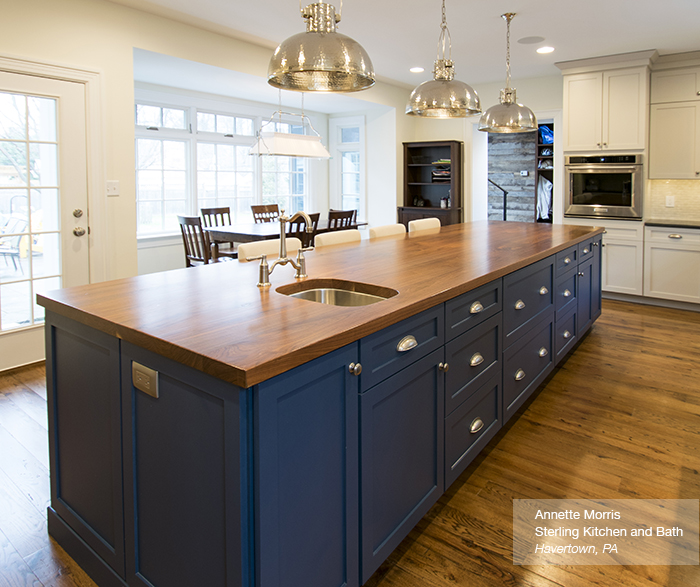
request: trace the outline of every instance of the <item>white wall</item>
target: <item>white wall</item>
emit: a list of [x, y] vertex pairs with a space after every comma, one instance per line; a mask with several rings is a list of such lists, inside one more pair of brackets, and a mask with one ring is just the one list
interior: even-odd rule
[[[91, 194], [90, 206], [92, 211], [101, 210], [105, 219], [104, 233], [93, 232], [94, 239], [106, 250], [103, 275], [108, 279], [134, 275], [137, 271], [133, 108], [134, 102], [133, 49], [138, 48], [258, 76], [266, 76], [270, 49], [102, 0], [24, 0], [3, 3], [3, 33], [0, 37], [0, 55], [97, 71], [101, 74], [103, 126], [105, 160], [101, 162], [106, 179], [120, 181], [120, 196], [107, 199], [105, 194]], [[372, 219], [383, 223], [396, 204], [400, 195], [401, 141], [414, 139], [413, 121], [402, 113], [410, 90], [380, 82], [362, 94], [363, 100], [389, 107], [393, 113], [376, 114], [377, 131], [368, 132], [368, 140], [379, 140], [382, 147], [377, 155], [384, 158], [384, 174], [393, 174], [397, 182], [379, 178], [376, 188], [372, 186]], [[385, 132], [392, 133], [387, 139]]]

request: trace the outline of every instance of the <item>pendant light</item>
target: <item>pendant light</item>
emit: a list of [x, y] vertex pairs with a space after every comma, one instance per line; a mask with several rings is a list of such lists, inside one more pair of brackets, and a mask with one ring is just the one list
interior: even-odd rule
[[362, 46], [351, 38], [336, 31], [336, 24], [341, 20], [342, 4], [341, 0], [340, 13], [336, 14], [334, 6], [321, 2], [311, 4], [302, 9], [300, 1], [300, 13], [307, 23], [307, 31], [292, 36], [281, 43], [274, 52], [268, 67], [268, 83], [277, 88], [299, 91], [351, 92], [367, 89], [375, 83], [374, 69], [371, 60]]
[[516, 13], [508, 13], [501, 15], [507, 22], [506, 87], [500, 91], [500, 103], [488, 109], [482, 116], [479, 122], [478, 130], [492, 133], [515, 133], [536, 131], [538, 127], [537, 119], [533, 112], [527, 107], [517, 103], [516, 89], [510, 87], [511, 74], [510, 65], [510, 22], [515, 17]]
[[422, 83], [415, 88], [411, 94], [405, 111], [407, 115], [438, 118], [461, 118], [481, 113], [481, 109], [479, 97], [472, 87], [465, 83], [454, 79], [454, 63], [451, 58], [451, 37], [447, 26], [445, 8], [445, 0], [442, 0], [442, 17], [441, 30], [438, 42], [437, 56], [433, 71], [434, 79]]

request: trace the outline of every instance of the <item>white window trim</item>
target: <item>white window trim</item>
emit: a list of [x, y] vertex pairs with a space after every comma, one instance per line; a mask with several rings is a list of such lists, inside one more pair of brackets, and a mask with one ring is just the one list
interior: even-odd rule
[[[337, 209], [342, 209], [342, 190], [341, 186], [342, 176], [341, 172], [342, 156], [344, 151], [360, 151], [360, 186], [358, 220], [365, 220], [367, 216], [367, 187], [365, 129], [365, 117], [359, 114], [358, 116], [329, 118], [329, 149], [331, 154], [329, 186], [329, 194], [330, 208]], [[358, 143], [340, 143], [341, 129], [349, 127], [360, 127], [360, 138]]]

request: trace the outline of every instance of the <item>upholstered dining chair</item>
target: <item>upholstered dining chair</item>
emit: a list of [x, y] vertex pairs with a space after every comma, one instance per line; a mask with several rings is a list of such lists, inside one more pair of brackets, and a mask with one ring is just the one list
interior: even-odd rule
[[361, 238], [361, 234], [359, 230], [355, 229], [348, 229], [346, 230], [340, 230], [322, 233], [317, 235], [314, 241], [315, 247], [320, 247], [338, 244], [360, 242]]
[[426, 218], [409, 221], [408, 226], [408, 233], [431, 229], [439, 229], [441, 225], [439, 218], [432, 217], [430, 218]]
[[335, 230], [344, 230], [348, 228], [352, 225], [354, 216], [355, 216], [356, 212], [355, 210], [329, 210], [328, 225], [328, 230], [332, 231]]
[[397, 235], [401, 235], [406, 233], [406, 225], [399, 223], [393, 224], [374, 227], [369, 228], [369, 238], [373, 239], [386, 236]]
[[278, 204], [270, 204], [268, 205], [251, 205], [251, 209], [254, 217], [255, 223], [259, 223], [272, 222], [277, 220], [280, 214]]
[[186, 267], [214, 263], [218, 261], [218, 250], [216, 245], [211, 242], [208, 233], [203, 230], [202, 221], [198, 216], [177, 216], [180, 227], [185, 251], [186, 263]]
[[306, 222], [304, 218], [300, 217], [293, 221], [288, 223], [287, 236], [295, 237], [300, 239], [304, 248], [313, 246], [314, 240], [318, 227], [320, 217], [320, 213], [312, 213], [308, 215], [311, 221], [312, 227], [312, 232], [306, 232]]
[[[202, 217], [204, 227], [211, 227], [231, 225], [230, 207], [215, 207], [213, 208], [201, 208], [200, 212]], [[217, 240], [209, 238], [218, 246], [218, 253], [220, 257], [227, 257], [236, 258], [237, 254], [234, 249], [234, 244], [228, 241]]]
[[[268, 240], [262, 240], [240, 244], [238, 248], [238, 262], [248, 262], [249, 259], [263, 255], [270, 257], [278, 257], [280, 248], [280, 239], [272, 239]], [[288, 256], [302, 247], [301, 240], [295, 237], [286, 237], [286, 245]]]

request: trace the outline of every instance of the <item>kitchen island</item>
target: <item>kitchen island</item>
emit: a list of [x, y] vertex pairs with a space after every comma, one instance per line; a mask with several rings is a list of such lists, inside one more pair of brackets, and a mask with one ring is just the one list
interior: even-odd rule
[[600, 311], [600, 228], [479, 221], [307, 253], [307, 277], [353, 281], [398, 291], [397, 295], [365, 307], [338, 307], [292, 298], [275, 290], [294, 281], [291, 267], [276, 268], [269, 289], [256, 288], [258, 264], [223, 263], [62, 290], [39, 297], [47, 312], [47, 374], [52, 496], [49, 531], [100, 585], [220, 586], [356, 586], [364, 583], [459, 474], [589, 329]]

